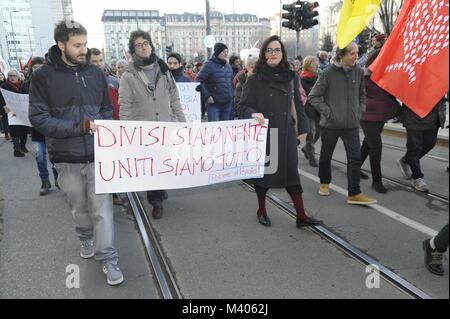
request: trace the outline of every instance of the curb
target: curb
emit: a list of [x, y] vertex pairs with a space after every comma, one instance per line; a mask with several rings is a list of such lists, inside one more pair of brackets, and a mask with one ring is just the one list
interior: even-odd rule
[[[406, 139], [406, 131], [403, 127], [399, 127], [399, 128], [386, 125], [382, 133], [384, 135], [399, 137]], [[445, 135], [441, 134], [438, 133], [437, 141], [437, 145], [444, 147], [449, 148], [449, 137]]]

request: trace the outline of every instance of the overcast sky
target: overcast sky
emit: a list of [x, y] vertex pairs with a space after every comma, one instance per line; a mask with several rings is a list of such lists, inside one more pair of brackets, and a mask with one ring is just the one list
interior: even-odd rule
[[[183, 12], [202, 13], [205, 11], [205, 0], [72, 0], [74, 12], [74, 18], [87, 28], [89, 34], [88, 38], [90, 47], [97, 47], [102, 48], [104, 44], [103, 27], [101, 20], [103, 10], [108, 9], [127, 9], [158, 10], [160, 14], [169, 13], [185, 13]], [[233, 1], [236, 13], [248, 13], [255, 14], [259, 17], [269, 17], [280, 11], [280, 0], [210, 0], [210, 7], [225, 13], [233, 13]], [[318, 0], [322, 9], [327, 4], [331, 2], [337, 2], [334, 0]], [[291, 3], [295, 0], [282, 0], [283, 3]]]

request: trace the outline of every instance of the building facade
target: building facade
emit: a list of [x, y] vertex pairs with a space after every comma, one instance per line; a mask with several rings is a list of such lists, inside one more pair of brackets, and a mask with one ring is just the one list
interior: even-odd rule
[[166, 44], [166, 27], [165, 18], [159, 15], [159, 12], [154, 10], [105, 10], [103, 14], [102, 20], [104, 28], [105, 44], [105, 56], [107, 61], [123, 58], [128, 50], [128, 43], [131, 32], [140, 29], [149, 32], [158, 55], [162, 57], [163, 55]]
[[0, 0], [0, 51], [4, 59], [8, 61], [11, 66], [15, 68], [19, 68], [19, 61], [25, 64], [31, 56], [43, 55], [48, 51], [48, 47], [54, 44], [53, 35], [53, 31], [54, 25], [59, 21], [72, 15], [72, 4], [71, 0]]
[[[197, 58], [206, 59], [206, 48], [204, 44], [204, 39], [206, 35], [206, 23], [204, 14], [191, 13], [159, 15], [158, 11], [116, 10], [105, 10], [102, 19], [104, 26], [106, 59], [122, 58], [128, 47], [129, 34], [135, 29], [139, 28], [150, 32], [158, 55], [164, 58], [166, 46], [170, 46], [174, 52], [180, 53], [186, 61], [191, 62]], [[211, 30], [217, 41], [225, 43], [229, 48], [230, 53], [239, 54], [240, 50], [250, 48], [270, 35], [270, 21], [266, 19], [258, 19], [255, 15], [245, 14], [223, 14], [216, 11], [211, 11]]]

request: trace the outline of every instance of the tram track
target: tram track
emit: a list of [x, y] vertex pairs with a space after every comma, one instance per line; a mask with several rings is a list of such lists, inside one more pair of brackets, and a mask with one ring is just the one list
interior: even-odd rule
[[[422, 194], [426, 196], [437, 200], [448, 205], [449, 204], [449, 200], [448, 196], [434, 192], [431, 191], [426, 193], [424, 192], [419, 192], [415, 190], [411, 184], [401, 180], [388, 177], [382, 175], [382, 179], [392, 184], [413, 192]], [[339, 160], [333, 159], [332, 161], [340, 164], [343, 165], [347, 166], [347, 163]], [[371, 174], [371, 170], [361, 169], [362, 171], [366, 173]]]
[[[141, 238], [145, 248], [145, 252], [156, 279], [155, 282], [160, 293], [163, 299], [183, 299], [183, 298], [158, 239], [144, 207], [137, 193], [128, 193], [127, 195], [131, 209], [135, 218]], [[381, 276], [398, 289], [412, 298], [419, 299], [432, 299], [429, 295], [379, 262], [356, 247], [324, 226], [309, 227], [315, 233], [324, 238], [334, 246], [345, 253], [352, 258], [366, 265], [370, 265], [379, 272]], [[269, 191], [267, 198], [284, 213], [295, 220], [296, 217], [295, 209], [291, 204], [286, 202]], [[244, 183], [245, 187], [252, 191], [255, 191], [252, 186]]]
[[[385, 176], [382, 176], [382, 179], [390, 183], [391, 184], [401, 187], [407, 190], [415, 193], [419, 193], [436, 200], [440, 201], [445, 204], [449, 205], [449, 197], [445, 195], [431, 191], [426, 193], [416, 191], [411, 184], [399, 179], [397, 179]], [[332, 161], [333, 162], [346, 166], [347, 166], [347, 163], [333, 158]], [[371, 174], [371, 171], [366, 169], [362, 169], [360, 170], [366, 173]], [[316, 153], [315, 152], [316, 156], [320, 156], [320, 154]], [[299, 157], [301, 156], [300, 151], [299, 153]]]
[[127, 196], [131, 210], [136, 221], [141, 239], [145, 249], [145, 253], [155, 277], [155, 283], [163, 299], [184, 299], [180, 291], [167, 259], [160, 244], [155, 231], [140, 199], [138, 193], [127, 193]]
[[[409, 296], [416, 299], [433, 299], [429, 295], [379, 262], [356, 247], [338, 235], [334, 233], [325, 226], [314, 226], [309, 228], [317, 234], [324, 238], [333, 245], [346, 253], [346, 254], [367, 266], [370, 265], [379, 271], [380, 275], [397, 288]], [[296, 212], [293, 206], [275, 195], [271, 191], [267, 195], [268, 200], [273, 204], [280, 209], [290, 217], [294, 219], [296, 218]], [[253, 191], [255, 190], [251, 185], [245, 184], [246, 187]]]

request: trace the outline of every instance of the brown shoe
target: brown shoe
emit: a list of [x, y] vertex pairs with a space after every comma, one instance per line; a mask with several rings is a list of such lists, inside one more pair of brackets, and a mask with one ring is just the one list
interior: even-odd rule
[[152, 217], [155, 219], [161, 219], [163, 215], [163, 208], [161, 207], [154, 207], [153, 211], [152, 212]]
[[357, 195], [348, 197], [347, 202], [348, 204], [357, 205], [371, 205], [377, 203], [377, 200], [369, 197], [366, 195], [362, 193], [358, 194]]

